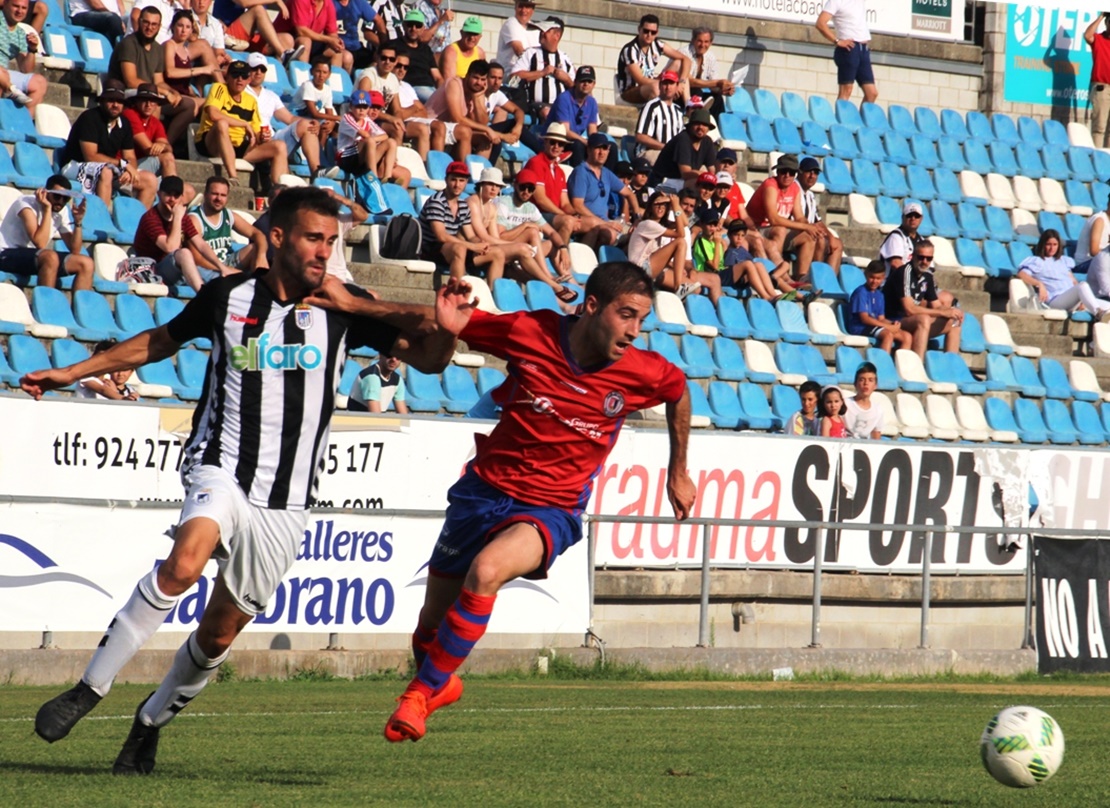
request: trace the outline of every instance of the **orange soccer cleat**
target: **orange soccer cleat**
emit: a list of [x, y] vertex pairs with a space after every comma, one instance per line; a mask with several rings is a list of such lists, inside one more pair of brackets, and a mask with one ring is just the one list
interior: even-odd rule
[[383, 732], [385, 738], [393, 744], [407, 740], [417, 741], [423, 737], [426, 731], [425, 721], [429, 712], [427, 700], [423, 693], [409, 688], [398, 699], [398, 706], [387, 722]]
[[444, 685], [432, 694], [427, 700], [427, 715], [429, 716], [438, 709], [448, 706], [459, 700], [463, 693], [463, 682], [457, 675], [452, 673]]

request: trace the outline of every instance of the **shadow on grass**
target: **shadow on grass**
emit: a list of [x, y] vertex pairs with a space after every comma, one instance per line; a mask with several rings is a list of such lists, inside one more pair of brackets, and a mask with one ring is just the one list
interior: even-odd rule
[[890, 796], [874, 797], [869, 801], [879, 804], [912, 805], [960, 805], [961, 801], [939, 798], [918, 798]]
[[0, 762], [0, 771], [9, 771], [22, 774], [76, 775], [86, 775], [111, 774], [111, 765], [101, 766], [85, 766], [62, 764], [56, 764], [36, 762], [22, 762], [9, 760]]

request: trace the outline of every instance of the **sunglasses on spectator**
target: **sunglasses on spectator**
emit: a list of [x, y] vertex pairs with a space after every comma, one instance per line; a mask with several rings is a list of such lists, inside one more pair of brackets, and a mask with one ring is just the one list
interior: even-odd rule
[[411, 21], [407, 21], [403, 24], [407, 27], [423, 28], [424, 24], [419, 22]]
[[533, 184], [517, 184], [517, 190], [521, 192], [534, 192], [537, 187]]
[[935, 256], [931, 254], [927, 255], [919, 254], [914, 256], [914, 260], [928, 262], [932, 262]]
[[49, 201], [53, 203], [64, 205], [68, 204], [70, 198], [64, 195], [47, 191], [46, 195]]
[[793, 170], [789, 169], [778, 169], [775, 173], [779, 176], [796, 176], [797, 172]]
[[379, 61], [384, 62], [396, 62], [397, 58], [396, 56], [387, 56], [383, 54], [379, 56]]
[[397, 62], [394, 67], [394, 70], [408, 70], [410, 65], [406, 63]]
[[658, 29], [641, 29], [641, 32], [645, 35], [654, 36], [658, 34]]
[[911, 212], [904, 214], [904, 218], [923, 218], [923, 214], [915, 212]]

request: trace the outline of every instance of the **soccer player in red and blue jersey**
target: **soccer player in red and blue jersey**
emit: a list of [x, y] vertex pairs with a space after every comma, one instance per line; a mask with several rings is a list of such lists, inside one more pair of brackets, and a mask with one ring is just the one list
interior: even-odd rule
[[572, 318], [545, 310], [495, 315], [476, 310], [460, 337], [472, 348], [506, 359], [509, 376], [493, 395], [503, 414], [491, 434], [476, 438], [477, 455], [449, 493], [445, 524], [430, 559], [428, 587], [412, 645], [419, 672], [405, 690], [383, 733], [390, 742], [421, 739], [428, 714], [459, 699], [463, 684], [455, 673], [485, 631], [499, 588], [519, 577], [543, 579], [556, 557], [582, 538], [582, 518], [593, 484], [629, 413], [665, 402], [670, 442], [667, 495], [678, 520], [688, 517], [696, 492], [685, 466], [691, 405], [683, 372], [657, 354], [632, 346], [652, 305], [652, 280], [638, 267], [625, 261], [600, 264], [587, 281], [582, 314]]

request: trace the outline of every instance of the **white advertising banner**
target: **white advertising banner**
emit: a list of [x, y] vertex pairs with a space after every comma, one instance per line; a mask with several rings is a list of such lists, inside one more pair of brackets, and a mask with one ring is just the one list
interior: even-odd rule
[[[867, 0], [867, 24], [872, 33], [878, 33], [958, 41], [963, 38], [965, 0]], [[688, 0], [638, 0], [637, 5], [648, 6], [654, 5], [687, 10], [702, 17], [713, 15], [752, 17], [784, 22], [814, 25], [825, 4], [825, 0], [703, 0], [699, 4]], [[711, 19], [706, 19], [701, 24], [713, 25]]]

